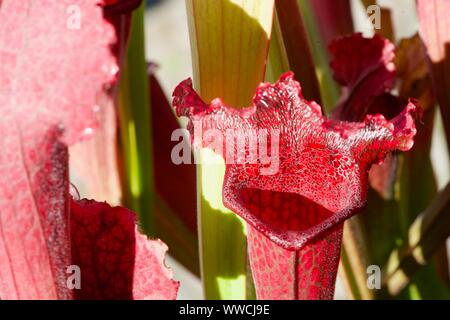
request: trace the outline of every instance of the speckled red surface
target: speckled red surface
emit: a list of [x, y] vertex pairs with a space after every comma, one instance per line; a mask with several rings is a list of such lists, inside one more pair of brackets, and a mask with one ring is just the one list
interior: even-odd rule
[[[67, 267], [73, 264], [71, 250], [77, 263], [81, 264], [82, 290], [74, 295], [79, 298], [174, 298], [177, 284], [168, 279], [170, 273], [161, 261], [166, 248], [161, 242], [148, 240], [136, 231], [133, 215], [126, 210], [92, 203], [90, 208], [85, 207], [88, 202], [72, 203], [72, 213], [69, 192], [67, 145], [89, 136], [96, 125], [97, 98], [115, 82], [118, 71], [117, 57], [112, 49], [118, 42], [115, 27], [105, 19], [103, 9], [96, 0], [22, 0], [2, 0], [0, 9], [0, 108], [2, 115], [0, 121], [0, 187], [0, 299], [71, 299], [74, 294], [67, 286]], [[78, 6], [81, 12], [80, 29], [67, 24], [71, 12], [66, 12], [69, 5]]]
[[164, 264], [164, 256], [168, 246], [158, 240], [150, 240], [138, 232], [134, 213], [122, 207], [112, 207], [107, 204], [88, 200], [75, 201], [71, 200], [71, 236], [72, 264], [79, 266], [82, 271], [81, 284], [81, 290], [74, 290], [76, 299], [175, 299], [179, 284], [172, 280], [172, 272]]
[[[335, 278], [340, 245], [341, 223], [365, 204], [367, 188], [367, 173], [373, 163], [381, 161], [388, 152], [396, 150], [409, 150], [412, 146], [415, 133], [414, 118], [416, 107], [411, 101], [402, 112], [390, 122], [380, 115], [368, 115], [363, 122], [346, 122], [330, 120], [323, 117], [320, 106], [302, 97], [300, 84], [294, 80], [292, 73], [286, 73], [274, 84], [261, 84], [257, 89], [251, 107], [238, 110], [225, 105], [220, 99], [213, 100], [210, 105], [204, 103], [192, 88], [190, 80], [183, 81], [175, 90], [173, 103], [179, 116], [187, 116], [190, 120], [188, 128], [193, 136], [195, 146], [209, 147], [213, 144], [226, 159], [229, 152], [238, 152], [237, 146], [225, 138], [219, 141], [223, 144], [222, 148], [217, 148], [217, 139], [212, 135], [204, 134], [200, 137], [194, 136], [200, 131], [204, 133], [211, 129], [219, 136], [226, 137], [227, 130], [234, 129], [247, 138], [265, 128], [270, 135], [273, 129], [279, 131], [279, 150], [278, 169], [270, 174], [262, 173], [268, 165], [259, 159], [255, 162], [251, 157], [240, 163], [227, 163], [223, 189], [223, 201], [225, 205], [246, 220], [250, 227], [249, 244], [249, 253], [259, 298], [278, 298], [278, 293], [285, 298], [320, 298], [332, 296], [331, 279]], [[279, 279], [290, 272], [294, 275], [289, 290], [282, 285], [274, 290], [265, 290], [266, 286], [275, 288], [273, 279]], [[252, 155], [251, 143], [245, 146], [245, 155]], [[270, 261], [277, 261], [276, 267], [268, 265]], [[261, 255], [275, 255], [271, 260]], [[291, 267], [283, 271], [282, 266]]]

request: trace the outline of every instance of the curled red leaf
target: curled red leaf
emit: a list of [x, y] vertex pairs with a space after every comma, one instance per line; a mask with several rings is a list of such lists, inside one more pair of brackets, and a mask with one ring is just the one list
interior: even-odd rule
[[65, 285], [65, 270], [70, 261], [70, 252], [64, 246], [69, 244], [68, 238], [66, 201], [67, 191], [67, 151], [64, 143], [71, 143], [91, 132], [95, 124], [96, 96], [109, 84], [115, 80], [118, 69], [116, 60], [110, 49], [116, 38], [113, 26], [104, 20], [102, 9], [95, 0], [79, 0], [69, 3], [53, 0], [31, 1], [3, 0], [0, 7], [0, 80], [0, 108], [3, 115], [0, 120], [1, 146], [4, 151], [0, 157], [0, 204], [2, 208], [0, 215], [0, 298], [39, 299], [71, 298], [71, 294]]
[[[331, 65], [333, 69], [335, 78], [343, 87], [343, 92], [341, 100], [334, 113], [332, 118], [348, 121], [361, 121], [367, 114], [381, 114], [388, 119], [392, 119], [400, 113], [404, 106], [404, 97], [400, 98], [390, 93], [394, 84], [396, 73], [394, 61], [396, 57], [394, 45], [388, 40], [379, 35], [369, 38], [365, 38], [358, 33], [334, 41], [330, 47], [333, 58]], [[393, 182], [396, 176], [397, 162], [397, 157], [389, 155], [383, 163], [372, 167], [369, 176], [370, 186], [379, 193], [382, 197], [387, 199], [393, 197]]]
[[[374, 101], [375, 98], [381, 97], [392, 89], [395, 81], [395, 66], [394, 62], [395, 54], [395, 47], [390, 41], [377, 34], [370, 38], [364, 38], [360, 32], [352, 35], [341, 38], [332, 42], [329, 48], [332, 56], [331, 66], [334, 72], [334, 77], [343, 88], [343, 93], [339, 104], [336, 109], [334, 117], [338, 119], [344, 119], [348, 121], [361, 121], [366, 114], [372, 114], [381, 113], [392, 108], [386, 106], [387, 101]], [[392, 113], [397, 114], [401, 111], [397, 109]]]
[[[109, 13], [107, 18], [99, 0], [74, 0], [69, 2], [57, 0], [2, 0], [0, 7], [0, 99], [0, 109], [3, 115], [0, 119], [0, 146], [3, 150], [0, 157], [0, 298], [8, 299], [135, 298], [174, 298], [178, 284], [169, 279], [170, 273], [163, 265], [162, 258], [166, 248], [162, 243], [148, 240], [136, 232], [133, 215], [123, 208], [110, 209], [109, 205], [90, 203], [90, 208], [85, 208], [86, 202], [70, 202], [69, 190], [67, 145], [90, 135], [96, 125], [96, 113], [98, 100], [116, 80], [118, 69], [117, 59], [119, 44], [117, 39], [126, 40], [125, 33], [119, 37], [114, 22], [130, 19], [125, 15], [115, 17]], [[72, 291], [67, 284], [68, 276], [67, 269], [74, 263], [81, 264], [82, 291]], [[93, 246], [85, 247], [87, 240]]]
[[[188, 116], [191, 120], [188, 127], [198, 144], [205, 147], [213, 145], [221, 150], [227, 164], [223, 192], [224, 204], [242, 217], [255, 228], [283, 247], [290, 249], [299, 249], [323, 231], [350, 217], [365, 201], [368, 170], [372, 164], [381, 161], [387, 153], [396, 150], [409, 150], [413, 144], [413, 137], [416, 133], [413, 116], [417, 108], [411, 101], [400, 115], [388, 122], [382, 115], [368, 115], [363, 122], [357, 123], [329, 120], [323, 117], [320, 106], [303, 98], [300, 86], [291, 73], [286, 73], [274, 84], [263, 83], [257, 90], [251, 107], [239, 110], [228, 107], [219, 99], [214, 99], [210, 105], [205, 104], [193, 90], [189, 80], [183, 82], [175, 89], [173, 102], [178, 115]], [[251, 141], [253, 133], [266, 132], [269, 153], [272, 139], [278, 131], [279, 137], [277, 154], [268, 154], [269, 158], [275, 156], [272, 163], [263, 163], [261, 157], [254, 159], [248, 157], [241, 163], [227, 163], [227, 157], [238, 154], [237, 145], [232, 139], [226, 139], [231, 130], [244, 136], [247, 142]], [[245, 155], [255, 154], [250, 143], [245, 144]], [[200, 137], [194, 136], [199, 130], [204, 134]], [[270, 166], [275, 167], [275, 171], [269, 172]], [[217, 140], [224, 144], [218, 146]]]
[[319, 104], [303, 99], [300, 84], [294, 80], [292, 73], [286, 73], [274, 84], [261, 84], [257, 89], [251, 107], [238, 110], [228, 107], [219, 99], [214, 99], [209, 106], [195, 93], [190, 80], [185, 80], [175, 89], [173, 104], [178, 115], [190, 117], [188, 128], [193, 136], [194, 144], [199, 147], [210, 147], [223, 156], [226, 164], [226, 170], [223, 188], [223, 204], [246, 220], [250, 227], [248, 237], [250, 261], [258, 299], [330, 299], [333, 295], [342, 237], [342, 223], [365, 204], [367, 189], [367, 173], [373, 163], [381, 161], [389, 151], [411, 149], [416, 131], [414, 123], [415, 104], [411, 101], [397, 117], [388, 122], [382, 115], [368, 115], [363, 122], [355, 123], [324, 119]]
[[165, 266], [163, 261], [167, 246], [159, 240], [149, 240], [137, 230], [135, 222], [136, 217], [132, 212], [122, 207], [112, 207], [107, 204], [89, 200], [75, 201], [71, 200], [71, 232], [72, 264], [79, 266], [81, 271], [81, 290], [75, 290], [75, 298], [80, 299], [176, 299], [179, 283], [172, 280], [172, 271]]

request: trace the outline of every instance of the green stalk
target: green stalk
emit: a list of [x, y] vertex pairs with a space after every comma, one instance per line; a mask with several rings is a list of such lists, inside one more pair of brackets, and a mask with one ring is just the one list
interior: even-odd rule
[[419, 269], [424, 267], [440, 245], [450, 236], [450, 183], [446, 188], [438, 194], [429, 206], [415, 220], [409, 228], [405, 242], [406, 245], [401, 248], [393, 250], [385, 267], [386, 273], [384, 281], [391, 294], [396, 295], [409, 284], [413, 276]]
[[124, 203], [132, 210], [139, 214], [141, 226], [144, 232], [150, 235], [155, 235], [155, 227], [153, 215], [154, 196], [152, 147], [151, 136], [151, 127], [149, 109], [150, 101], [147, 68], [145, 57], [144, 14], [145, 7], [143, 3], [133, 14], [131, 26], [129, 44], [121, 76], [119, 98], [119, 108], [120, 130], [125, 172], [124, 173], [125, 184], [124, 193]]
[[346, 284], [348, 292], [354, 300], [373, 300], [375, 297], [375, 293], [369, 289], [366, 282], [367, 278], [366, 269], [368, 264], [366, 255], [361, 253], [367, 252], [366, 244], [364, 238], [358, 215], [344, 222], [344, 237], [341, 250], [341, 276]]
[[[247, 299], [247, 279], [246, 232], [245, 223], [231, 211], [224, 207], [222, 200], [222, 188], [225, 169], [225, 164], [204, 164], [198, 165], [197, 176], [199, 235], [200, 263], [205, 299], [225, 299], [238, 300]], [[220, 157], [209, 150], [203, 149], [200, 153], [201, 162], [221, 161]]]

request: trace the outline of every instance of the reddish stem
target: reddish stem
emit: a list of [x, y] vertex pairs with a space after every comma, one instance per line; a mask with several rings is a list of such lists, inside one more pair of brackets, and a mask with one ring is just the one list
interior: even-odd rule
[[248, 226], [248, 246], [250, 262], [256, 289], [257, 298], [265, 300], [333, 300], [336, 276], [339, 262], [343, 225], [340, 224], [316, 240], [312, 241], [301, 249], [295, 251], [284, 249], [250, 226]]

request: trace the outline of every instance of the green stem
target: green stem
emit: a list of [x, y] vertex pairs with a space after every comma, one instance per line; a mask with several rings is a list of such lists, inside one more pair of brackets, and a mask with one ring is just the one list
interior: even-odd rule
[[155, 226], [153, 216], [154, 194], [153, 175], [153, 163], [152, 152], [150, 106], [147, 66], [145, 56], [144, 13], [145, 8], [144, 3], [133, 13], [129, 43], [121, 78], [119, 98], [119, 114], [121, 138], [125, 172], [124, 203], [132, 210], [139, 214], [141, 227], [145, 233], [155, 235]]

